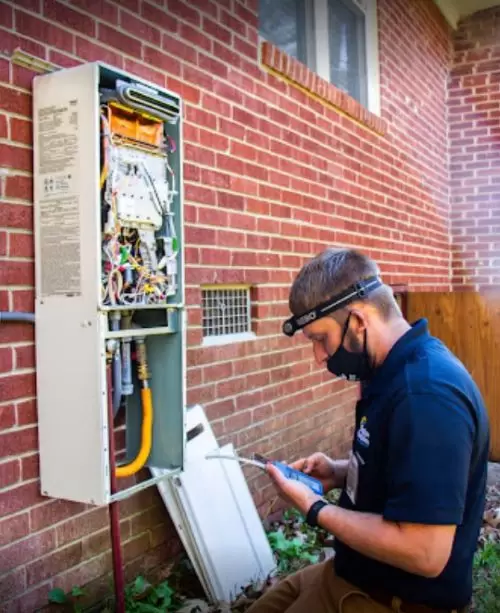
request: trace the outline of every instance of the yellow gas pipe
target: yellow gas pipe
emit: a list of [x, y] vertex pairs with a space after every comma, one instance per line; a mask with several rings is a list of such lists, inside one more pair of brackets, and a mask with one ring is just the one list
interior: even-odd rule
[[138, 378], [142, 383], [141, 394], [142, 416], [141, 439], [141, 443], [139, 451], [135, 459], [128, 464], [116, 467], [115, 473], [117, 477], [127, 477], [132, 475], [139, 471], [145, 464], [150, 454], [152, 443], [153, 407], [151, 390], [149, 386], [149, 381], [150, 375], [148, 371], [145, 340], [139, 337], [136, 342]]

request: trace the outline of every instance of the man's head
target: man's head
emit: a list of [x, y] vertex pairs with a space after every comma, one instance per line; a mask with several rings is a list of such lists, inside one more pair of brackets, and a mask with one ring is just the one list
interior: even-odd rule
[[[374, 260], [354, 249], [327, 249], [304, 265], [298, 274], [291, 288], [288, 306], [295, 317], [306, 315], [298, 323], [306, 337], [312, 341], [314, 355], [318, 365], [323, 363], [335, 374], [343, 374], [363, 379], [367, 378], [373, 368], [381, 363], [394, 343], [408, 328], [390, 287], [381, 283], [379, 269]], [[339, 307], [328, 313], [328, 305], [345, 295], [346, 297]], [[356, 284], [365, 282], [366, 294], [356, 294]], [[326, 305], [327, 314], [323, 316], [321, 311], [314, 311], [319, 305]]]

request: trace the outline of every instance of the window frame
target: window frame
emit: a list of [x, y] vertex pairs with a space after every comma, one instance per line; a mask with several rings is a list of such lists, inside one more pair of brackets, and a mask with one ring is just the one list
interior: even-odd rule
[[[305, 21], [306, 57], [306, 66], [320, 77], [335, 87], [338, 87], [330, 79], [329, 27], [328, 0], [312, 0], [305, 2], [306, 17]], [[365, 35], [364, 39], [365, 57], [365, 63], [366, 101], [360, 100], [359, 103], [372, 113], [380, 117], [380, 78], [377, 12], [377, 0], [339, 0], [348, 6], [363, 13], [365, 21]], [[261, 42], [264, 38], [259, 35]]]

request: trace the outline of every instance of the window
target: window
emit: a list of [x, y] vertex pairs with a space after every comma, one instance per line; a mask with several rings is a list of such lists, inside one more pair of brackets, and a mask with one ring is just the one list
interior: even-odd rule
[[376, 0], [259, 0], [259, 27], [261, 37], [269, 41], [354, 98], [371, 111], [379, 115], [379, 89], [378, 44], [376, 10]]
[[251, 313], [250, 290], [249, 286], [231, 285], [232, 286], [208, 287], [202, 287], [202, 323], [204, 344], [217, 344], [254, 338], [251, 328]]

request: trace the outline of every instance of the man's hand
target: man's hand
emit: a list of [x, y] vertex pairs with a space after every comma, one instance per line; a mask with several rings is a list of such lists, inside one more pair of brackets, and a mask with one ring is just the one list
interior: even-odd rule
[[310, 507], [316, 500], [320, 500], [322, 497], [317, 495], [306, 485], [295, 480], [286, 478], [274, 465], [268, 464], [266, 469], [274, 484], [280, 496], [296, 508], [302, 513], [306, 515]]
[[335, 461], [331, 459], [323, 453], [317, 452], [306, 458], [302, 458], [290, 464], [291, 467], [321, 481], [326, 494], [331, 489], [343, 487], [346, 478], [348, 462], [347, 460]]

